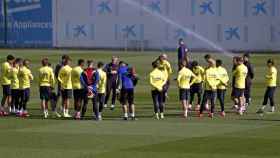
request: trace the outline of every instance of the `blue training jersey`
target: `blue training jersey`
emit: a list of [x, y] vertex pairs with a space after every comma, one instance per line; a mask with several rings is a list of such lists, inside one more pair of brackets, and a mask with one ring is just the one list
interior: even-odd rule
[[128, 71], [129, 68], [126, 66], [121, 66], [118, 71], [119, 78], [120, 80], [122, 90], [123, 89], [134, 89], [134, 86], [132, 76], [133, 78], [132, 73], [131, 75]]

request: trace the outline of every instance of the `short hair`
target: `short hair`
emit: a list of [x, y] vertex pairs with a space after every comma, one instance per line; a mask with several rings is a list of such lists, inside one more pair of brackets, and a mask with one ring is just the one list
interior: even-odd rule
[[192, 67], [198, 66], [198, 62], [196, 61], [192, 61], [191, 66], [192, 64]]
[[245, 57], [250, 58], [250, 53], [246, 53], [242, 56]]
[[216, 66], [219, 67], [217, 66], [222, 66], [223, 63], [221, 59], [217, 59], [216, 62]]
[[273, 59], [268, 59], [267, 62], [267, 64], [271, 64], [274, 65], [275, 63]]
[[181, 38], [177, 41], [181, 42], [184, 41], [183, 38]]
[[63, 54], [65, 55], [62, 55], [61, 59], [63, 60], [71, 57], [67, 56], [69, 55]]
[[10, 61], [15, 59], [16, 58], [12, 55], [8, 55], [7, 57], [7, 61]]
[[209, 54], [207, 54], [203, 57], [206, 59], [209, 59], [213, 57]]
[[30, 60], [28, 59], [24, 59], [23, 61], [23, 65], [26, 66], [29, 61], [30, 63]]
[[87, 60], [87, 64], [88, 66], [94, 63], [94, 61], [92, 60]]
[[237, 57], [236, 60], [238, 62], [243, 62], [244, 61], [242, 57]]
[[15, 63], [19, 64], [18, 63], [22, 62], [22, 58], [16, 58], [15, 61]]
[[85, 63], [85, 60], [83, 59], [79, 59], [78, 61], [78, 65], [81, 65]]
[[48, 58], [43, 58], [42, 61], [41, 61], [43, 66], [48, 66], [49, 65]]
[[158, 60], [156, 60], [152, 62], [152, 64], [153, 68], [157, 68], [159, 64]]
[[102, 62], [98, 62], [97, 65], [98, 68], [102, 68], [104, 65], [104, 63]]

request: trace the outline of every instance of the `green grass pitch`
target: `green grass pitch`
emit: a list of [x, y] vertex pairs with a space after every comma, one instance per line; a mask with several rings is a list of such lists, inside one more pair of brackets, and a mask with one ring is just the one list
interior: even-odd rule
[[[252, 95], [253, 101], [248, 113], [241, 117], [230, 111], [232, 103], [229, 99], [230, 91], [228, 89], [226, 104], [227, 116], [224, 120], [217, 115], [212, 121], [206, 117], [201, 119], [197, 118], [194, 113], [190, 119], [186, 120], [180, 117], [181, 109], [178, 99], [176, 84], [173, 80], [169, 95], [169, 99], [166, 108], [166, 119], [157, 121], [153, 117], [152, 104], [150, 94], [150, 88], [147, 80], [147, 76], [151, 69], [151, 63], [159, 54], [159, 52], [147, 52], [143, 53], [135, 52], [129, 52], [125, 53], [121, 52], [99, 51], [79, 51], [73, 50], [67, 51], [73, 59], [72, 65], [76, 65], [76, 60], [80, 58], [109, 62], [112, 55], [118, 55], [121, 59], [135, 66], [141, 79], [136, 91], [136, 104], [138, 121], [121, 121], [122, 114], [119, 104], [114, 112], [106, 108], [104, 112], [104, 121], [98, 122], [89, 119], [84, 121], [66, 120], [59, 120], [53, 119], [43, 120], [41, 114], [38, 93], [38, 86], [36, 81], [37, 75], [37, 71], [40, 66], [40, 61], [42, 57], [48, 57], [54, 65], [58, 62], [60, 55], [67, 52], [60, 50], [8, 50], [2, 49], [0, 52], [0, 62], [4, 61], [7, 54], [11, 53], [17, 56], [31, 59], [32, 63], [32, 71], [36, 79], [32, 84], [32, 96], [28, 106], [31, 113], [31, 117], [27, 119], [21, 119], [12, 117], [0, 118], [0, 158], [119, 158], [150, 158], [236, 158], [280, 158], [280, 152], [279, 148], [280, 142], [280, 113], [268, 114], [263, 117], [256, 115], [255, 112], [262, 102], [263, 95], [265, 88], [264, 82], [265, 66], [267, 58], [273, 58], [279, 65], [280, 55], [264, 54], [260, 54], [252, 55], [252, 63], [255, 65], [256, 77], [254, 81]], [[231, 68], [231, 59], [219, 53], [213, 55], [223, 60], [229, 71]], [[191, 53], [192, 58], [199, 61], [204, 64], [203, 57], [204, 53]], [[168, 54], [175, 69], [176, 69], [176, 53], [169, 52]], [[279, 106], [280, 93], [276, 92], [276, 100]], [[88, 118], [92, 115], [90, 109], [87, 114]], [[218, 104], [215, 109], [219, 110]]]

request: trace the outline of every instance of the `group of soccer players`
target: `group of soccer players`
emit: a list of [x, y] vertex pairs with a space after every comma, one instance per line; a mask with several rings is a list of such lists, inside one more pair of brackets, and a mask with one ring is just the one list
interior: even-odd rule
[[[70, 102], [73, 95], [74, 101], [74, 118], [79, 120], [84, 118], [87, 110], [88, 103], [92, 102], [93, 116], [94, 120], [102, 120], [102, 114], [103, 108], [106, 108], [111, 94], [112, 98], [110, 109], [114, 110], [117, 98], [122, 106], [124, 120], [135, 120], [134, 91], [138, 78], [134, 67], [123, 61], [119, 61], [119, 57], [113, 56], [111, 62], [107, 64], [100, 62], [95, 63], [91, 60], [78, 59], [76, 66], [71, 67], [71, 58], [67, 55], [63, 55], [60, 62], [53, 70], [48, 58], [41, 59], [41, 66], [38, 71], [38, 85], [40, 94], [41, 106], [44, 118], [49, 118], [49, 105], [54, 116], [67, 118], [72, 117], [69, 112]], [[179, 98], [183, 111], [183, 117], [188, 118], [188, 114], [192, 109], [192, 105], [196, 105], [194, 110], [198, 112], [199, 117], [203, 117], [204, 111], [208, 111], [208, 115], [211, 119], [214, 117], [216, 98], [219, 102], [221, 108], [220, 115], [225, 118], [225, 100], [226, 92], [229, 86], [229, 77], [227, 69], [223, 65], [222, 59], [215, 59], [209, 54], [205, 55], [206, 67], [201, 66], [197, 61], [191, 61], [188, 53], [188, 49], [180, 38], [178, 52], [178, 74], [176, 80], [179, 91]], [[0, 108], [0, 116], [5, 116], [11, 114], [21, 117], [28, 117], [27, 104], [29, 100], [31, 83], [34, 78], [29, 67], [30, 63], [29, 59], [16, 58], [12, 55], [8, 55], [6, 60], [1, 67], [1, 82], [3, 90], [3, 95]], [[233, 101], [233, 106], [241, 116], [251, 103], [250, 91], [254, 73], [253, 67], [249, 61], [250, 55], [246, 54], [242, 56], [237, 56], [233, 58], [232, 78], [232, 88], [231, 97]], [[168, 96], [168, 92], [171, 81], [171, 76], [174, 72], [166, 54], [161, 54], [152, 64], [153, 68], [149, 75], [149, 81], [152, 88], [151, 93], [154, 109], [155, 119], [164, 119], [164, 111]], [[267, 61], [267, 67], [266, 81], [267, 89], [264, 96], [263, 106], [257, 112], [263, 114], [269, 99], [271, 108], [271, 112], [275, 112], [275, 106], [274, 95], [277, 85], [277, 71], [272, 58]], [[61, 99], [60, 114], [57, 109], [57, 104], [60, 97]], [[195, 96], [197, 101], [195, 102]]]
[[[195, 109], [198, 113], [199, 117], [203, 117], [203, 112], [208, 110], [208, 116], [213, 119], [216, 103], [216, 99], [219, 101], [221, 108], [220, 116], [225, 117], [225, 101], [226, 91], [229, 86], [229, 76], [227, 70], [223, 65], [222, 60], [213, 58], [210, 54], [204, 56], [207, 65], [204, 69], [197, 61], [191, 61], [188, 54], [188, 50], [182, 39], [179, 40], [178, 57], [178, 75], [176, 79], [179, 91], [179, 99], [181, 103], [183, 111], [183, 117], [187, 118], [189, 112], [192, 108], [192, 105], [194, 101], [195, 95], [197, 95], [197, 100]], [[245, 112], [251, 101], [251, 87], [254, 76], [254, 72], [253, 67], [249, 60], [250, 56], [248, 53], [241, 56], [233, 57], [232, 80], [231, 89], [232, 87], [231, 97], [234, 104], [233, 108], [236, 109], [237, 113], [241, 115]], [[172, 73], [172, 69], [166, 54], [163, 54], [152, 63], [153, 69], [150, 75], [150, 84], [152, 88], [151, 92], [154, 106], [154, 110], [156, 119], [164, 119], [164, 107], [166, 103], [167, 92], [170, 82], [170, 76]], [[275, 112], [275, 106], [274, 95], [277, 85], [277, 70], [272, 59], [268, 59], [267, 64], [267, 72], [265, 77], [267, 89], [264, 97], [263, 106], [258, 111], [258, 113], [263, 113], [269, 99], [271, 108], [271, 112]]]
[[[84, 118], [87, 110], [87, 106], [90, 100], [92, 102], [93, 112], [95, 120], [102, 120], [102, 114], [103, 108], [107, 106], [108, 100], [112, 91], [112, 103], [110, 108], [113, 110], [115, 106], [117, 95], [122, 106], [125, 120], [131, 119], [135, 121], [134, 92], [134, 87], [136, 86], [138, 79], [135, 69], [123, 61], [119, 61], [118, 57], [113, 56], [111, 63], [104, 65], [104, 62], [98, 62], [96, 67], [93, 60], [89, 60], [79, 59], [76, 66], [72, 68], [70, 65], [71, 63], [71, 58], [67, 55], [63, 55], [60, 63], [56, 66], [54, 72], [48, 59], [49, 58], [43, 58], [41, 62], [41, 66], [38, 71], [38, 78], [41, 106], [44, 118], [49, 118], [49, 103], [51, 106], [52, 114], [57, 117], [63, 117], [67, 118], [72, 117], [69, 112], [70, 102], [73, 94], [74, 100], [74, 108], [75, 112], [73, 117], [76, 119], [80, 119]], [[6, 116], [10, 114], [14, 114], [20, 117], [25, 117], [29, 116], [26, 106], [29, 100], [31, 81], [33, 80], [33, 76], [29, 67], [30, 61], [26, 59], [16, 58], [9, 54], [6, 61], [2, 64], [1, 71], [1, 81], [3, 89], [3, 96], [0, 109], [0, 116]], [[58, 112], [57, 107], [58, 100], [61, 96], [61, 107], [62, 115]], [[57, 84], [57, 92], [54, 91]]]

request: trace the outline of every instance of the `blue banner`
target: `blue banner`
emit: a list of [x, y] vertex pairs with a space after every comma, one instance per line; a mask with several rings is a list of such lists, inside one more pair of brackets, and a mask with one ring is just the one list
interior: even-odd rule
[[[1, 25], [0, 30], [1, 34], [0, 35], [0, 39], [1, 43], [7, 42], [7, 46], [12, 47], [52, 47], [52, 0], [7, 0], [7, 29], [5, 29], [4, 22], [4, 15], [3, 17], [4, 12], [3, 1], [0, 5], [1, 13], [0, 21]], [[7, 37], [5, 37], [4, 30], [7, 30]]]

